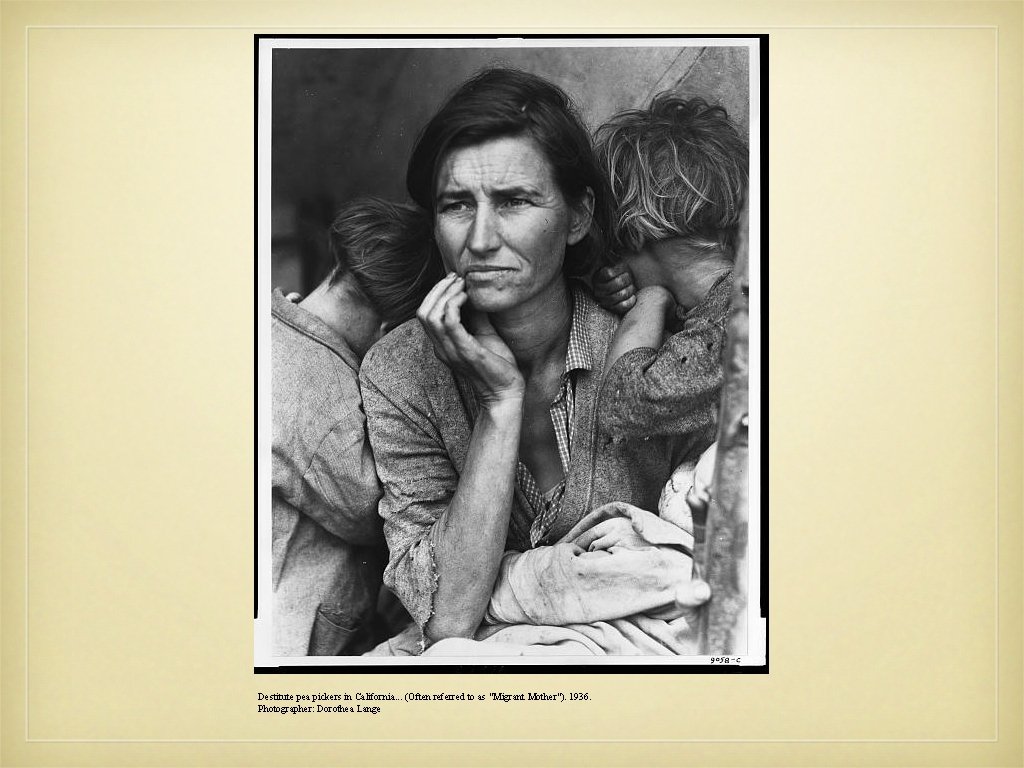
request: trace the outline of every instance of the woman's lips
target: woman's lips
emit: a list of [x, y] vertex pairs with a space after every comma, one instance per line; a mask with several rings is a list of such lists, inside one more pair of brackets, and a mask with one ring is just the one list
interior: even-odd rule
[[496, 279], [512, 272], [512, 268], [495, 268], [490, 267], [486, 268], [472, 268], [466, 271], [464, 278], [470, 281], [483, 281]]

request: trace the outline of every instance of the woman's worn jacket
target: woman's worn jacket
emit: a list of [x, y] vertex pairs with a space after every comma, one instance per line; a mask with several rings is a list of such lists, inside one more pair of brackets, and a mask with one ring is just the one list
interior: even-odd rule
[[[383, 580], [396, 593], [422, 629], [432, 615], [437, 576], [430, 532], [454, 495], [467, 456], [477, 405], [471, 385], [436, 358], [431, 342], [415, 319], [390, 332], [367, 353], [361, 369], [360, 378], [369, 435], [384, 493], [379, 506], [391, 555]], [[589, 511], [610, 501], [623, 501], [643, 509], [656, 510], [660, 491], [674, 468], [685, 461], [695, 462], [703, 447], [695, 437], [661, 436], [622, 440], [599, 434], [595, 417], [598, 393], [609, 344], [619, 318], [602, 309], [587, 295], [586, 327], [595, 362], [593, 370], [578, 372], [575, 387], [575, 410], [572, 454], [562, 509], [541, 544], [555, 542], [569, 532]], [[522, 551], [530, 548], [529, 531], [510, 525], [505, 550]], [[526, 504], [517, 488], [512, 504]]]

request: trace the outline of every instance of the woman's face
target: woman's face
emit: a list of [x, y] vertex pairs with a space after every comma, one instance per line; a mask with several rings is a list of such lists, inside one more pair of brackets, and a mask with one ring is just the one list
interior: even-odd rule
[[446, 267], [464, 277], [469, 298], [474, 307], [487, 313], [518, 307], [560, 285], [566, 246], [581, 241], [590, 227], [590, 198], [573, 207], [564, 197], [554, 179], [550, 165], [534, 141], [526, 137], [504, 137], [449, 152], [440, 164], [436, 185], [435, 208], [435, 237]]

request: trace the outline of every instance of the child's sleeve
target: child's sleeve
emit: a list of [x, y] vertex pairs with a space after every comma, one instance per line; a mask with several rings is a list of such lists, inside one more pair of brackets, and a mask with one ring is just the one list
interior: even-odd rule
[[708, 431], [712, 440], [723, 379], [722, 356], [732, 283], [731, 276], [720, 281], [709, 293], [704, 302], [685, 317], [682, 330], [669, 337], [660, 349], [638, 348], [627, 352], [614, 363], [603, 381], [599, 411], [602, 431], [614, 439], [631, 439], [663, 435], [682, 435]]

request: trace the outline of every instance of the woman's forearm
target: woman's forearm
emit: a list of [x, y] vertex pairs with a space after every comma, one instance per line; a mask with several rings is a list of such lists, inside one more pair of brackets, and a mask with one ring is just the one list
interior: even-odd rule
[[475, 423], [465, 464], [451, 502], [431, 532], [438, 583], [434, 599], [434, 611], [423, 631], [432, 642], [448, 637], [471, 637], [481, 622], [489, 600], [505, 545], [511, 507], [522, 417], [522, 399], [508, 399], [482, 408]]

